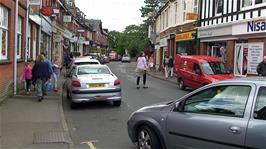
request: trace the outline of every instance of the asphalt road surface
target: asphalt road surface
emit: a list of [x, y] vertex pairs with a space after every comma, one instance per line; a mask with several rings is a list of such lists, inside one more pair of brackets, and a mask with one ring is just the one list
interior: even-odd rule
[[[167, 82], [153, 77], [147, 76], [147, 84], [149, 88], [147, 89], [140, 88], [138, 91], [136, 88], [135, 63], [130, 63], [112, 62], [108, 64], [111, 69], [117, 76], [122, 82], [122, 103], [120, 107], [113, 107], [111, 103], [103, 102], [99, 103], [91, 103], [80, 105], [77, 109], [71, 110], [68, 102], [64, 97], [64, 111], [71, 135], [73, 141], [76, 148], [89, 149], [94, 147], [98, 149], [135, 149], [137, 148], [130, 140], [128, 136], [126, 123], [131, 113], [138, 109], [142, 107], [160, 102], [168, 101], [176, 99], [186, 94], [188, 92], [180, 91], [176, 84]], [[84, 142], [92, 142], [96, 142], [90, 147], [89, 143]]]

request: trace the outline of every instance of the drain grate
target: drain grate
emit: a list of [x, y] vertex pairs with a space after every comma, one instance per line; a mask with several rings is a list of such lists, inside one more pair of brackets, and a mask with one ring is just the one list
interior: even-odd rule
[[34, 133], [33, 145], [34, 144], [39, 144], [56, 143], [66, 143], [70, 144], [71, 143], [71, 139], [70, 139], [69, 135], [66, 134], [68, 133], [62, 132], [38, 132]]

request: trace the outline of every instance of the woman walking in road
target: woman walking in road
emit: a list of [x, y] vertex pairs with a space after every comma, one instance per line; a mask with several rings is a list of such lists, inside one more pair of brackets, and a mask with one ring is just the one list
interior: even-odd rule
[[139, 89], [140, 88], [139, 84], [141, 75], [143, 78], [143, 88], [149, 88], [146, 85], [146, 75], [148, 67], [146, 58], [145, 57], [143, 52], [141, 52], [141, 53], [137, 60], [136, 72], [137, 76], [137, 87], [135, 88]]
[[51, 76], [51, 72], [49, 66], [45, 61], [45, 57], [43, 55], [39, 55], [38, 58], [40, 60], [36, 61], [36, 62], [33, 68], [32, 73], [33, 71], [33, 77], [35, 81], [36, 79], [36, 87], [38, 99], [39, 103], [40, 102], [43, 100], [43, 96], [45, 91], [45, 86], [46, 88], [45, 84], [50, 77]]

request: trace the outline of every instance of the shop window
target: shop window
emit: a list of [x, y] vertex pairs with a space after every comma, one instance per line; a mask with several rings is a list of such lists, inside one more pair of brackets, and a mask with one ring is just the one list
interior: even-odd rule
[[7, 60], [8, 58], [8, 50], [7, 52], [8, 46], [8, 10], [4, 7], [0, 5], [0, 61], [3, 60]]

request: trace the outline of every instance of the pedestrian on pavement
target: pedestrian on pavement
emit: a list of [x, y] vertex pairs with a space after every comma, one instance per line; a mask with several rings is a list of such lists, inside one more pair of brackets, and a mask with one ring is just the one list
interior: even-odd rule
[[66, 70], [69, 69], [69, 66], [71, 62], [71, 59], [69, 55], [67, 54], [65, 54], [64, 59], [64, 63]]
[[26, 85], [26, 94], [29, 95], [30, 93], [31, 86], [32, 82], [32, 67], [31, 67], [29, 62], [25, 62], [25, 65], [23, 71], [23, 78], [25, 79]]
[[258, 64], [257, 68], [257, 72], [259, 76], [266, 76], [266, 56], [264, 56], [263, 59], [263, 61]]
[[41, 55], [43, 55], [45, 59], [45, 63], [47, 63], [49, 67], [50, 74], [54, 73], [53, 72], [53, 67], [52, 62], [48, 59], [46, 58], [46, 54], [43, 52], [41, 52]]
[[154, 70], [154, 55], [152, 54], [149, 59], [149, 66], [150, 70]]
[[44, 55], [40, 54], [38, 57], [38, 62], [37, 60], [34, 66], [32, 71], [34, 80], [36, 80], [36, 87], [38, 100], [40, 103], [43, 99], [43, 97], [46, 93], [46, 85], [45, 85], [48, 80], [49, 78], [50, 80], [51, 72], [49, 66], [45, 61], [45, 59]]
[[146, 85], [146, 75], [148, 67], [146, 57], [145, 59], [144, 52], [141, 52], [140, 55], [137, 60], [136, 70], [134, 71], [136, 71], [137, 79], [137, 87], [135, 88], [139, 89], [140, 88], [139, 84], [141, 76], [143, 77], [143, 88], [149, 88]]
[[165, 78], [168, 78], [169, 76], [168, 69], [169, 57], [167, 55], [164, 57], [164, 61], [163, 65], [164, 63], [164, 68]]
[[[49, 67], [49, 74], [52, 75], [53, 73], [53, 66], [52, 62], [48, 59], [46, 58], [46, 54], [43, 52], [41, 52], [41, 55], [43, 55], [45, 59], [45, 63], [47, 63]], [[52, 90], [52, 86], [51, 88], [52, 84], [49, 80], [49, 82], [45, 82], [44, 94], [45, 96], [48, 88], [48, 91]], [[48, 77], [51, 78], [51, 77], [52, 76]], [[54, 77], [53, 75], [52, 77]]]
[[170, 77], [173, 77], [173, 73], [174, 61], [172, 57], [173, 56], [169, 56], [168, 67], [168, 78], [170, 74]]
[[60, 73], [62, 65], [61, 61], [60, 60], [58, 55], [56, 55], [54, 60], [53, 61], [53, 70], [54, 82], [54, 86], [53, 84], [54, 88], [54, 91], [57, 92], [59, 88], [58, 89], [59, 83], [58, 85]]

